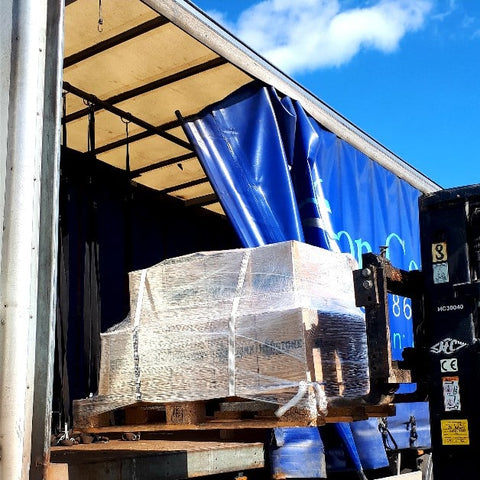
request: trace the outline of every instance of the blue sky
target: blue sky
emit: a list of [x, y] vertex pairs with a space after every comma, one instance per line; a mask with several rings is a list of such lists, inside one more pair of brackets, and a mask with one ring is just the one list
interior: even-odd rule
[[477, 157], [480, 147], [480, 0], [237, 0], [192, 0], [195, 4], [219, 21], [229, 30], [337, 111], [399, 156], [445, 188], [480, 182], [480, 168]]

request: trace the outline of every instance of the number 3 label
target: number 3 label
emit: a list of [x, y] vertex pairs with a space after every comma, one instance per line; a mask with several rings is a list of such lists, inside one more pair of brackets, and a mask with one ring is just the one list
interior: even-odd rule
[[432, 262], [434, 263], [443, 262], [447, 261], [448, 258], [447, 253], [447, 246], [446, 242], [442, 242], [440, 243], [436, 243], [432, 244]]

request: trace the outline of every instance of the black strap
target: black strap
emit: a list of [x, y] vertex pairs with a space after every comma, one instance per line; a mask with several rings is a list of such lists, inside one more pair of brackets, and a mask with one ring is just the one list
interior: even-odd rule
[[414, 447], [416, 442], [418, 438], [418, 435], [416, 425], [416, 420], [415, 416], [411, 415], [408, 422], [407, 423], [407, 429], [410, 425], [410, 430], [409, 445], [412, 449]]
[[64, 147], [67, 147], [67, 126], [65, 121], [67, 112], [67, 106], [66, 97], [67, 93], [65, 90], [62, 94], [63, 105], [62, 106], [63, 111], [62, 114], [63, 118], [62, 129], [62, 142]]
[[125, 124], [126, 136], [126, 171], [128, 175], [131, 171], [130, 163], [129, 144], [129, 125], [130, 121], [125, 119], [121, 118], [122, 122]]
[[[131, 171], [129, 145], [129, 127], [130, 121], [123, 118], [120, 118], [125, 125], [126, 143], [126, 153], [125, 162], [126, 176], [124, 196], [125, 239], [125, 251], [124, 258], [126, 271], [131, 271], [133, 268], [133, 243], [132, 234], [133, 236], [132, 227], [132, 192], [130, 186]], [[127, 293], [129, 291], [128, 284], [128, 276], [125, 279], [125, 288]]]
[[96, 199], [94, 174], [95, 164], [95, 108], [93, 104], [89, 104], [88, 125], [88, 148], [90, 155], [88, 159], [88, 171], [86, 189], [86, 223], [83, 279], [84, 283], [83, 296], [84, 346], [84, 352], [86, 364], [86, 388], [88, 393], [97, 393], [100, 362], [101, 303], [100, 292], [100, 272], [99, 249], [97, 225], [98, 219], [98, 208]]
[[99, 0], [98, 3], [98, 19], [97, 28], [98, 32], [103, 32], [103, 22], [104, 24], [102, 9], [102, 0]]
[[70, 399], [68, 370], [67, 353], [69, 310], [69, 284], [67, 268], [69, 261], [69, 256], [68, 233], [66, 232], [65, 219], [61, 211], [59, 222], [60, 226], [59, 231], [58, 272], [56, 339], [56, 359], [58, 371], [58, 377], [60, 384], [58, 387], [60, 395], [56, 400], [56, 406], [59, 411], [59, 425], [55, 425], [61, 430], [64, 423], [70, 424]]
[[88, 107], [88, 140], [87, 138], [88, 144], [88, 150], [90, 153], [94, 153], [95, 149], [95, 108], [93, 104], [89, 102]]
[[[383, 418], [379, 421], [378, 428], [382, 436], [382, 440], [386, 451], [393, 450], [398, 450], [398, 445], [393, 436], [388, 428], [388, 423], [386, 418]], [[393, 443], [391, 446], [389, 442]], [[392, 447], [393, 444], [393, 449]]]

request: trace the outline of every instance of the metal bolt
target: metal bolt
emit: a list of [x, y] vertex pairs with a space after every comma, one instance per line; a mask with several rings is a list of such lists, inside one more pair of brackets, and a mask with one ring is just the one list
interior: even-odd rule
[[362, 268], [361, 275], [365, 278], [367, 278], [371, 276], [372, 274], [372, 272], [370, 268], [364, 268], [363, 270]]
[[373, 282], [370, 280], [364, 280], [362, 284], [365, 289], [371, 289], [373, 286]]

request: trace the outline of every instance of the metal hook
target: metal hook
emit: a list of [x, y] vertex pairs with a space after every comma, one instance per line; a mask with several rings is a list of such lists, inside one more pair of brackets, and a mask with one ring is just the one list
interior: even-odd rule
[[103, 32], [103, 26], [104, 20], [103, 22], [102, 5], [102, 0], [99, 0], [98, 17], [97, 29], [99, 33]]
[[128, 174], [130, 171], [130, 164], [129, 143], [129, 126], [130, 120], [120, 117], [121, 121], [125, 124], [126, 138], [126, 170]]

